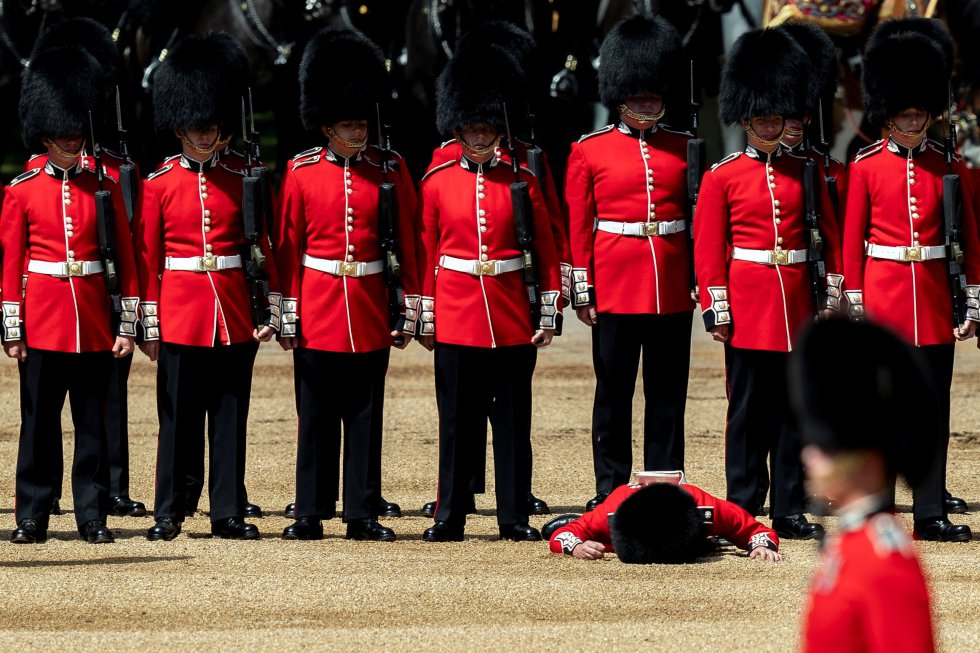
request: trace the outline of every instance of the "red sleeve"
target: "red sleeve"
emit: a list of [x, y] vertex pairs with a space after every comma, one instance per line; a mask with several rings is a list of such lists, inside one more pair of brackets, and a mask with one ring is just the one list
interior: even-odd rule
[[301, 259], [305, 243], [305, 212], [302, 192], [294, 173], [285, 175], [281, 189], [277, 224], [278, 232], [275, 236], [279, 284], [283, 297], [294, 300], [299, 297], [300, 283]]
[[163, 268], [163, 218], [157, 184], [145, 182], [139, 195], [135, 212], [133, 230], [134, 256], [139, 276], [139, 296], [141, 300], [141, 315], [144, 337], [147, 341], [160, 340], [158, 304], [160, 291], [160, 281]]
[[112, 185], [111, 194], [113, 204], [114, 218], [116, 256], [119, 267], [120, 284], [123, 297], [136, 298], [140, 297], [140, 284], [134, 255], [133, 238], [126, 212], [121, 189], [118, 185], [106, 184]]
[[695, 268], [706, 329], [710, 331], [714, 326], [727, 324], [731, 322], [728, 304], [728, 248], [730, 211], [724, 185], [716, 172], [709, 171], [703, 177], [697, 204], [694, 225]]
[[859, 166], [853, 164], [850, 169], [844, 221], [843, 263], [844, 271], [844, 285], [848, 292], [860, 292], [863, 288], [863, 280], [865, 249], [865, 239], [870, 213], [869, 195], [865, 179]]
[[573, 142], [566, 169], [565, 204], [568, 217], [568, 240], [573, 273], [571, 297], [573, 306], [578, 307], [590, 304], [589, 289], [593, 287], [594, 280], [593, 236], [596, 213], [596, 208], [592, 174], [582, 146]]
[[529, 192], [532, 204], [534, 229], [534, 250], [537, 257], [537, 270], [539, 286], [541, 295], [540, 299], [542, 308], [541, 328], [555, 329], [555, 315], [561, 308], [561, 282], [559, 257], [552, 229], [552, 217], [548, 209], [538, 181], [532, 177], [529, 181]]
[[980, 215], [978, 204], [980, 197], [969, 169], [963, 163], [958, 163], [955, 170], [960, 177], [962, 193], [962, 246], [966, 254], [964, 263], [967, 285], [980, 285], [980, 237], [977, 220]]
[[439, 238], [439, 210], [434, 179], [423, 183], [420, 192], [419, 201], [417, 207], [417, 218], [416, 222], [420, 229], [419, 238], [419, 262], [421, 293], [423, 297], [433, 298], [435, 291], [435, 270], [438, 260]]
[[570, 265], [571, 259], [568, 242], [567, 227], [551, 169], [545, 153], [544, 158], [543, 174], [539, 182], [551, 221], [554, 241], [560, 263]]
[[735, 504], [716, 497], [694, 486], [684, 485], [680, 486], [690, 493], [700, 507], [710, 506], [714, 509], [713, 522], [709, 529], [709, 535], [721, 537], [731, 542], [740, 549], [747, 550], [762, 546], [778, 551], [779, 540], [775, 531], [759, 522], [746, 511]]
[[406, 164], [404, 159], [398, 159], [396, 187], [398, 200], [399, 222], [397, 226], [400, 250], [401, 275], [400, 280], [405, 295], [419, 295], [418, 260], [417, 230], [415, 223], [417, 195]]
[[580, 543], [589, 540], [595, 541], [608, 546], [612, 544], [608, 522], [609, 514], [614, 513], [619, 506], [640, 487], [626, 485], [622, 485], [612, 492], [603, 503], [555, 532], [549, 542], [550, 550], [554, 553], [564, 553], [570, 555], [575, 546]]
[[927, 590], [919, 567], [915, 559], [901, 558], [894, 553], [890, 573], [879, 574], [867, 579], [866, 587], [874, 587], [873, 595], [865, 592], [866, 599], [862, 606], [865, 618], [862, 623], [869, 644], [868, 653], [928, 653], [935, 650], [932, 622]]
[[2, 282], [0, 288], [7, 288], [3, 303], [4, 341], [23, 340], [23, 334], [21, 323], [23, 312], [23, 299], [20, 291], [22, 278], [25, 268], [25, 255], [27, 236], [27, 220], [26, 211], [13, 192], [8, 189], [4, 196], [2, 207], [0, 225], [0, 250], [4, 253], [2, 259]]

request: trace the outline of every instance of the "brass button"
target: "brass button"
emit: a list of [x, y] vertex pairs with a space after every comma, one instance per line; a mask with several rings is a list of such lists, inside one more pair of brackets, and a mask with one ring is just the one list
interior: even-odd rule
[[205, 226], [204, 229], [205, 232], [208, 233], [211, 231], [211, 227], [209, 226]]
[[211, 211], [207, 209], [205, 209], [204, 212], [204, 216], [206, 217], [210, 217], [211, 215]]
[[481, 216], [481, 217], [486, 215], [486, 211], [484, 209], [480, 209], [478, 212], [479, 216]]
[[488, 246], [484, 245], [481, 246], [481, 251], [483, 252], [487, 252], [488, 250]]
[[348, 247], [348, 251], [350, 252], [354, 252], [355, 250], [355, 246], [353, 245], [349, 245]]
[[486, 254], [482, 254], [481, 256], [481, 260], [483, 261], [487, 261], [488, 259], [488, 255]]
[[777, 243], [781, 245], [782, 243], [783, 245], [783, 239], [782, 237], [778, 237], [777, 239]]
[[202, 199], [207, 200], [208, 198], [208, 194], [206, 193], [202, 193], [201, 195]]
[[478, 193], [478, 198], [481, 199], [485, 199], [485, 194], [481, 192], [482, 193]]
[[347, 194], [349, 195], [353, 193], [353, 190], [351, 188], [347, 188], [346, 191]]
[[354, 209], [352, 207], [348, 207], [347, 210], [348, 215], [352, 215], [354, 213]]
[[353, 262], [354, 261], [354, 257], [352, 255], [348, 255], [345, 259], [349, 262]]
[[485, 226], [481, 226], [480, 229], [481, 232], [485, 232], [487, 231], [487, 227]]

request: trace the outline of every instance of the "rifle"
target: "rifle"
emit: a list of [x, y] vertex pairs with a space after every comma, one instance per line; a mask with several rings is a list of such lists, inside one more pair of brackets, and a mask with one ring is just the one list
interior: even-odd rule
[[[809, 271], [811, 297], [815, 314], [819, 313], [825, 304], [823, 282], [826, 275], [823, 253], [823, 242], [819, 222], [820, 217], [818, 199], [817, 163], [812, 159], [805, 156], [802, 173], [804, 222], [804, 235], [807, 246], [807, 263]], [[810, 148], [804, 132], [804, 152]]]
[[117, 273], [116, 256], [114, 243], [115, 235], [114, 213], [110, 191], [104, 188], [104, 173], [101, 157], [101, 149], [96, 139], [91, 110], [88, 114], [89, 119], [95, 170], [98, 182], [98, 190], [95, 194], [96, 216], [96, 227], [101, 259], [103, 264], [103, 275], [110, 306], [110, 324], [113, 334], [118, 332], [122, 311], [122, 294]]
[[120, 91], [116, 85], [115, 103], [116, 107], [117, 129], [120, 153], [124, 161], [119, 170], [119, 181], [128, 221], [132, 225], [135, 208], [137, 203], [138, 185], [136, 168], [129, 154], [126, 136], [127, 132], [124, 128], [121, 110]]
[[532, 330], [538, 331], [541, 320], [541, 312], [540, 291], [534, 263], [533, 246], [534, 235], [533, 228], [533, 210], [527, 182], [520, 180], [520, 165], [511, 133], [506, 103], [503, 107], [507, 135], [508, 149], [514, 174], [515, 180], [510, 186], [511, 199], [518, 246], [521, 251], [523, 280], [528, 292]]
[[689, 270], [690, 286], [693, 293], [697, 288], [697, 282], [694, 264], [694, 242], [693, 221], [702, 178], [705, 171], [706, 160], [705, 141], [699, 137], [699, 113], [701, 106], [695, 97], [694, 74], [694, 64], [691, 59], [690, 66], [691, 99], [690, 103], [692, 133], [694, 137], [687, 142], [687, 179], [689, 210], [689, 217], [687, 227], [687, 232], [691, 254], [689, 261]]
[[265, 272], [266, 259], [260, 245], [262, 235], [260, 214], [262, 203], [262, 179], [254, 174], [252, 154], [253, 148], [246, 129], [245, 101], [242, 97], [242, 125], [245, 150], [246, 176], [243, 180], [242, 211], [244, 242], [242, 249], [243, 268], [250, 295], [250, 310], [253, 324], [257, 329], [266, 325], [270, 311], [268, 300], [268, 281]]
[[244, 139], [245, 124], [243, 119], [243, 138], [247, 149], [251, 148], [251, 152], [247, 154], [255, 165], [251, 170], [251, 175], [258, 178], [261, 192], [261, 209], [263, 213], [266, 227], [266, 233], [272, 235], [274, 226], [274, 213], [272, 203], [272, 195], [268, 168], [260, 164], [261, 159], [259, 134], [255, 128], [251, 86], [248, 91], [249, 130], [250, 138]]
[[[387, 306], [389, 327], [393, 331], [403, 331], [405, 327], [405, 319], [401, 312], [404, 302], [404, 294], [400, 284], [400, 264], [398, 258], [398, 242], [396, 226], [398, 217], [398, 208], [396, 186], [389, 180], [391, 148], [388, 126], [381, 121], [380, 102], [376, 106], [381, 164], [382, 182], [379, 186], [378, 210], [380, 242], [384, 255], [384, 278], [387, 289]], [[404, 337], [399, 335], [392, 338], [395, 345], [400, 346], [404, 344]]]
[[964, 299], [966, 282], [963, 268], [964, 254], [961, 244], [962, 206], [961, 180], [958, 174], [953, 171], [953, 156], [956, 146], [956, 127], [952, 120], [953, 93], [951, 83], [948, 87], [948, 105], [946, 114], [947, 132], [944, 144], [947, 172], [943, 177], [943, 210], [945, 230], [945, 244], [947, 256], [947, 277], [951, 296], [954, 327], [959, 327], [965, 322], [967, 311], [967, 303]]
[[835, 214], [840, 217], [840, 202], [838, 186], [836, 177], [830, 175], [830, 146], [827, 140], [826, 141], [823, 108], [823, 101], [821, 100], [818, 106], [818, 113], [820, 140], [820, 150], [823, 160], [825, 175], [825, 181]]

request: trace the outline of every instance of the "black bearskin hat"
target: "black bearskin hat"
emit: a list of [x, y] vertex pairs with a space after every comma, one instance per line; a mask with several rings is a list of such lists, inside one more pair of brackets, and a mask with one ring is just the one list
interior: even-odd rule
[[681, 40], [674, 27], [664, 19], [658, 16], [647, 18], [641, 15], [636, 15], [618, 22], [607, 35], [601, 45], [598, 74], [598, 88], [601, 101], [606, 107], [615, 112], [618, 106], [630, 97], [647, 94], [660, 94], [669, 105], [671, 93], [683, 93], [678, 81], [686, 79], [687, 64], [684, 58]]
[[640, 489], [622, 503], [611, 518], [610, 527], [613, 546], [621, 562], [631, 564], [676, 563], [690, 562], [707, 552], [707, 533], [702, 516], [692, 496], [676, 485], [661, 483], [654, 483]]
[[730, 124], [757, 116], [795, 116], [801, 106], [805, 106], [807, 94], [807, 72], [810, 64], [804, 51], [789, 34], [779, 28], [751, 30], [739, 37], [732, 46], [723, 70], [719, 98], [723, 123]]
[[905, 476], [914, 485], [928, 468], [932, 453], [927, 443], [933, 440], [929, 434], [941, 429], [937, 390], [927, 381], [928, 375], [909, 346], [888, 330], [868, 322], [851, 322], [845, 319], [834, 319], [813, 324], [802, 335], [799, 346], [790, 359], [790, 389], [804, 444], [812, 444], [829, 453], [873, 450], [882, 453], [891, 472]]
[[92, 55], [101, 66], [104, 72], [106, 86], [114, 92], [112, 88], [119, 80], [123, 66], [121, 56], [108, 28], [91, 18], [79, 17], [53, 23], [40, 34], [34, 46], [34, 53], [53, 47], [68, 47], [81, 49]]
[[503, 135], [505, 131], [504, 104], [510, 117], [523, 116], [526, 102], [526, 79], [517, 61], [500, 46], [490, 45], [482, 48], [469, 48], [460, 51], [450, 60], [437, 80], [436, 91], [436, 127], [441, 134], [448, 136], [468, 125], [482, 124], [493, 128]]
[[41, 139], [79, 133], [88, 136], [89, 132], [89, 111], [95, 116], [101, 115], [102, 106], [105, 96], [101, 67], [93, 56], [74, 47], [51, 47], [35, 53], [23, 78], [19, 107], [19, 114], [24, 142], [27, 147], [35, 151], [45, 149]]
[[223, 137], [239, 132], [241, 121], [241, 104], [248, 91], [249, 75], [247, 55], [238, 40], [225, 32], [212, 32], [205, 36], [193, 35], [183, 38], [168, 54], [154, 76], [153, 93], [153, 109], [156, 129], [162, 133], [191, 128], [204, 128], [217, 124]]
[[[801, 21], [789, 21], [777, 28], [786, 31], [804, 51], [809, 61], [807, 72], [808, 84], [805, 108], [810, 114], [813, 120], [817, 119], [821, 102], [825, 103], [825, 111], [829, 111], [829, 105], [836, 91], [838, 76], [838, 66], [835, 46], [828, 35], [815, 24]], [[801, 117], [804, 112], [802, 106], [797, 112]]]
[[913, 17], [885, 21], [872, 34], [866, 47], [862, 74], [863, 96], [868, 119], [874, 126], [883, 126], [889, 118], [908, 108], [918, 108], [935, 117], [944, 111], [948, 102], [948, 83], [953, 61], [953, 42], [947, 30], [938, 20]]
[[980, 0], [961, 0], [957, 2], [950, 2], [946, 3], [947, 24], [954, 38], [959, 51], [961, 62], [960, 72], [964, 75], [964, 80], [976, 89], [980, 84], [980, 41], [977, 37], [980, 33]]
[[383, 54], [376, 45], [359, 32], [347, 29], [327, 29], [318, 33], [307, 45], [300, 66], [300, 114], [306, 130], [317, 131], [322, 124], [328, 126], [343, 120], [372, 118], [388, 87], [388, 78]]

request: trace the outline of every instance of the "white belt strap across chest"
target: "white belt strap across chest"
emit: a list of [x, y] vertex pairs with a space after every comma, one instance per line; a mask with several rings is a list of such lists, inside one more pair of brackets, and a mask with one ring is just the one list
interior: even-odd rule
[[28, 264], [28, 271], [35, 273], [47, 275], [55, 277], [74, 277], [87, 276], [102, 273], [104, 269], [102, 261], [82, 261], [60, 262], [52, 262], [36, 260], [31, 259]]
[[238, 268], [242, 268], [242, 260], [240, 255], [234, 255], [232, 256], [177, 257], [166, 257], [165, 266], [166, 270], [178, 271], [207, 272]]
[[886, 246], [865, 242], [865, 253], [872, 258], [904, 262], [918, 262], [946, 258], [946, 249], [944, 245], [930, 246], [914, 246], [910, 247], [896, 246]]
[[475, 276], [495, 276], [501, 274], [518, 271], [524, 268], [521, 257], [502, 260], [490, 260], [484, 261], [463, 259], [447, 255], [440, 257], [439, 267]]
[[641, 237], [664, 236], [683, 232], [686, 228], [686, 220], [639, 222], [625, 222], [599, 219], [597, 223], [597, 229], [604, 232], [627, 236]]
[[795, 250], [760, 250], [737, 247], [733, 247], [732, 252], [732, 259], [770, 265], [790, 265], [803, 263], [807, 262], [807, 250], [803, 249]]
[[383, 269], [383, 261], [379, 260], [367, 262], [353, 262], [324, 259], [304, 254], [302, 261], [303, 266], [336, 276], [362, 277], [381, 273]]

